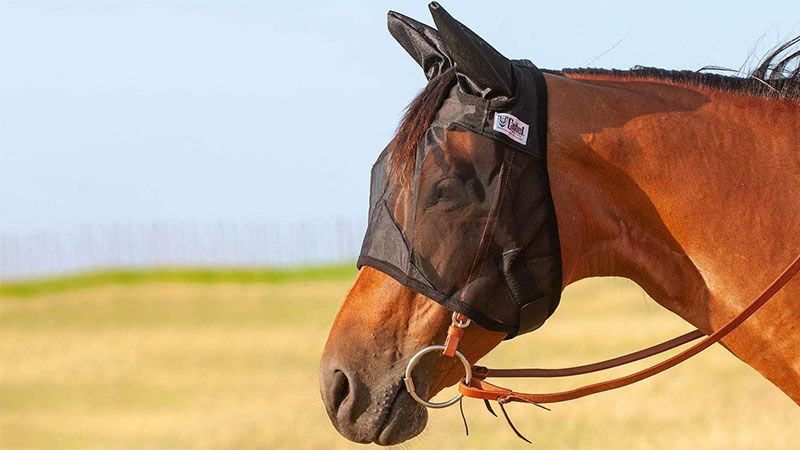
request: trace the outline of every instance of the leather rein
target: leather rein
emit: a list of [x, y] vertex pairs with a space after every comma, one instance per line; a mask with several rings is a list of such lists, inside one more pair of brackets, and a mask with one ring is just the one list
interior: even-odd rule
[[[529, 368], [517, 369], [495, 369], [478, 366], [470, 366], [466, 359], [457, 349], [458, 343], [470, 321], [467, 317], [459, 313], [454, 313], [445, 344], [427, 347], [412, 357], [406, 370], [406, 388], [415, 400], [428, 407], [441, 408], [458, 402], [465, 396], [484, 400], [492, 413], [488, 401], [495, 401], [502, 405], [511, 402], [520, 402], [537, 405], [563, 402], [626, 386], [656, 375], [685, 361], [721, 340], [756, 312], [800, 271], [800, 255], [784, 271], [741, 312], [707, 337], [701, 330], [695, 330], [657, 345], [625, 355], [596, 363], [568, 368], [548, 369]], [[628, 375], [578, 387], [570, 390], [547, 393], [523, 393], [489, 383], [485, 379], [490, 377], [505, 378], [541, 378], [564, 377], [596, 372], [624, 365], [662, 353], [703, 337], [703, 339], [679, 353], [654, 365]], [[458, 356], [467, 373], [458, 386], [459, 394], [448, 402], [436, 403], [424, 400], [416, 394], [411, 376], [414, 367], [422, 356], [434, 350], [442, 350], [442, 354], [449, 357]]]

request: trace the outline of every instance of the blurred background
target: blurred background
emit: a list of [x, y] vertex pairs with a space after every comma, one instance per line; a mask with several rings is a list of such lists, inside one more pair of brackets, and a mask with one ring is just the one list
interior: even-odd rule
[[[390, 8], [429, 23], [426, 2], [92, 1], [6, 1], [0, 1], [0, 410], [0, 448], [209, 448], [350, 448], [327, 421], [317, 390], [316, 365], [330, 324], [355, 272], [353, 265], [365, 225], [370, 165], [391, 137], [405, 106], [425, 83], [420, 70], [386, 32], [385, 15]], [[800, 31], [800, 8], [789, 0], [760, 5], [734, 5], [729, 2], [504, 2], [495, 5], [467, 0], [443, 6], [510, 58], [528, 58], [543, 68], [582, 67], [629, 68], [636, 65], [693, 70], [710, 65], [745, 71], [772, 48]], [[784, 394], [718, 347], [666, 375], [619, 392], [560, 406], [552, 414], [518, 408], [515, 421], [537, 444], [550, 448], [794, 448], [800, 440], [800, 411]], [[651, 301], [636, 285], [622, 279], [585, 280], [567, 290], [560, 310], [543, 330], [502, 345], [486, 364], [574, 364], [616, 355], [674, 335], [689, 327]], [[458, 413], [436, 410], [426, 433], [408, 448], [522, 446], [502, 424], [469, 404], [474, 436], [463, 438]], [[285, 385], [293, 384], [301, 394], [286, 394]]]

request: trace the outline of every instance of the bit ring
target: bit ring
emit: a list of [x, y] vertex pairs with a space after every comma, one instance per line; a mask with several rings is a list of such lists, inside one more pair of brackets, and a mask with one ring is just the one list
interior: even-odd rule
[[[420, 404], [429, 408], [444, 408], [452, 405], [458, 402], [462, 398], [463, 394], [459, 393], [449, 400], [442, 402], [431, 402], [420, 397], [416, 392], [412, 377], [413, 370], [425, 354], [435, 351], [444, 351], [445, 345], [433, 345], [424, 348], [416, 353], [409, 361], [405, 371], [405, 376], [404, 381], [406, 389], [411, 397]], [[471, 365], [463, 354], [456, 350], [455, 355], [461, 362], [465, 370], [465, 376], [464, 383], [469, 384], [472, 376]]]

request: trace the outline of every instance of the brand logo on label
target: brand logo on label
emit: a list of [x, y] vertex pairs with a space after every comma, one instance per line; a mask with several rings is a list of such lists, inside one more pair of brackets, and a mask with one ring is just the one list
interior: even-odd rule
[[514, 115], [506, 113], [495, 113], [493, 129], [506, 135], [518, 143], [525, 145], [527, 141], [529, 129], [529, 125], [515, 117]]

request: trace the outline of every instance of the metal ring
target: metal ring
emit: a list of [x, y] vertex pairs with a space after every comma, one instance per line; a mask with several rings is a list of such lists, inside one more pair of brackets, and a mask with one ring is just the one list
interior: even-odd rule
[[453, 325], [459, 328], [466, 328], [469, 324], [470, 326], [471, 320], [468, 318], [466, 318], [466, 321], [462, 322], [458, 320], [458, 315], [461, 314], [455, 311], [454, 311], [452, 315], [452, 319], [451, 320]]
[[[420, 397], [416, 392], [412, 377], [413, 370], [425, 354], [435, 351], [444, 351], [445, 345], [433, 345], [424, 348], [416, 353], [409, 361], [406, 368], [404, 382], [409, 395], [417, 402], [429, 408], [444, 408], [452, 405], [456, 403], [461, 399], [463, 395], [459, 393], [454, 397], [449, 400], [442, 402], [430, 402]], [[465, 383], [469, 384], [472, 376], [470, 364], [464, 355], [460, 352], [456, 350], [455, 355], [460, 361], [464, 367], [465, 371]]]

